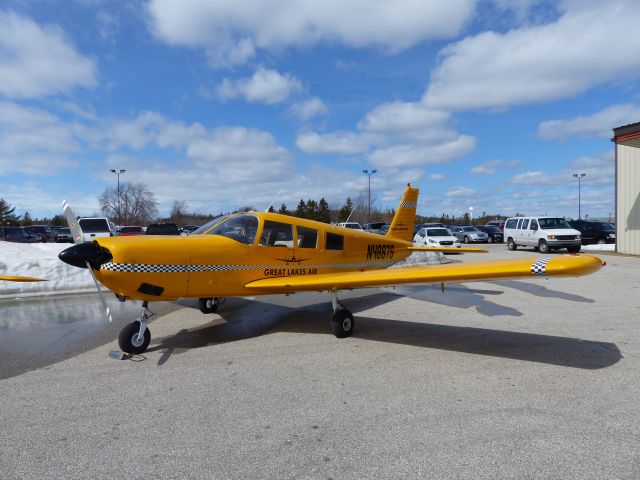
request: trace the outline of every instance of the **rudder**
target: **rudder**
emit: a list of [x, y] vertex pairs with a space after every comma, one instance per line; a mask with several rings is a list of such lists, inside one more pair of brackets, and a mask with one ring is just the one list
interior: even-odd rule
[[411, 242], [413, 241], [413, 230], [415, 223], [418, 196], [419, 194], [419, 188], [413, 188], [408, 184], [389, 229], [385, 236], [391, 238], [405, 240]]

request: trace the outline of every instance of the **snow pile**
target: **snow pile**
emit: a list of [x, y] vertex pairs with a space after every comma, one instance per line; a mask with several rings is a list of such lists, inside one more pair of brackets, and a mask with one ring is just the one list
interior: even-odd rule
[[615, 251], [616, 244], [595, 244], [591, 245], [584, 245], [581, 247], [581, 251], [585, 252], [598, 251]]
[[92, 291], [96, 289], [91, 277], [87, 270], [68, 265], [58, 259], [58, 253], [72, 244], [26, 244], [6, 242], [0, 242], [0, 275], [19, 275], [47, 279], [47, 282], [12, 282], [0, 281], [0, 296], [19, 296], [23, 294], [52, 293], [59, 293], [75, 291]]
[[442, 252], [421, 252], [417, 251], [419, 252], [414, 252], [408, 257], [404, 260], [397, 263], [392, 266], [392, 268], [399, 267], [413, 266], [426, 265], [433, 265], [445, 263], [448, 263], [449, 261]]

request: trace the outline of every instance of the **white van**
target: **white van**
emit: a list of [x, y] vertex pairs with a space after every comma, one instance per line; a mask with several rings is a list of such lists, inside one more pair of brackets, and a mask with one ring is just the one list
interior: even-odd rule
[[97, 218], [81, 218], [77, 221], [82, 231], [83, 237], [83, 241], [91, 241], [96, 238], [117, 236], [117, 231], [115, 225], [108, 219], [104, 217]]
[[574, 229], [561, 217], [516, 217], [507, 219], [504, 229], [504, 237], [510, 250], [514, 250], [519, 246], [528, 246], [536, 248], [541, 253], [548, 253], [553, 249], [560, 249], [565, 248], [571, 253], [576, 253], [580, 251], [581, 245], [581, 236], [580, 232]]

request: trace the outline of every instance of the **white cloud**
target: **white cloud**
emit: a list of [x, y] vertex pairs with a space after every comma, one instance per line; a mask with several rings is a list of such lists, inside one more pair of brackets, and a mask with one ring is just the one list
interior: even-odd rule
[[338, 132], [326, 134], [320, 134], [313, 132], [308, 132], [297, 135], [296, 145], [304, 152], [319, 155], [329, 155], [333, 154], [342, 155], [348, 155], [366, 152], [368, 148], [367, 143], [362, 136], [352, 132]]
[[401, 144], [386, 148], [380, 148], [373, 151], [368, 158], [373, 165], [380, 167], [395, 167], [422, 166], [430, 164], [445, 163], [468, 154], [472, 152], [475, 148], [475, 138], [470, 136], [460, 135], [453, 140], [434, 144]]
[[93, 60], [78, 53], [65, 37], [62, 31], [55, 27], [41, 27], [30, 19], [12, 12], [0, 11], [0, 94], [10, 98], [33, 98], [70, 92], [75, 87], [92, 87], [96, 85], [96, 68]]
[[430, 107], [451, 110], [466, 110], [488, 108], [502, 108], [518, 105], [549, 101], [574, 96], [593, 87], [610, 81], [637, 76], [640, 72], [640, 56], [628, 54], [640, 48], [640, 31], [637, 27], [637, 20], [640, 16], [640, 1], [613, 0], [609, 2], [566, 0], [560, 5], [564, 13], [557, 21], [545, 25], [515, 29], [505, 33], [485, 32], [450, 45], [440, 52], [441, 61], [432, 73], [425, 100]]
[[468, 198], [474, 196], [476, 192], [472, 189], [460, 186], [450, 189], [445, 195], [446, 197], [453, 198]]
[[318, 97], [314, 97], [306, 101], [295, 103], [289, 108], [288, 113], [297, 119], [305, 121], [317, 116], [325, 114], [328, 110], [325, 104]]
[[280, 103], [288, 98], [291, 93], [299, 91], [303, 88], [300, 83], [295, 77], [287, 74], [283, 75], [274, 70], [270, 70], [259, 67], [252, 77], [235, 81], [224, 79], [217, 89], [218, 96], [222, 100], [227, 100], [236, 98], [241, 96], [248, 102], [257, 102], [267, 104], [275, 104]]
[[585, 173], [586, 177], [581, 180], [582, 184], [601, 185], [613, 185], [615, 172], [615, 162], [613, 148], [611, 150], [595, 156], [584, 156], [570, 162], [557, 172], [553, 173], [549, 172], [531, 171], [516, 175], [507, 182], [511, 184], [526, 185], [555, 186], [566, 186], [578, 182], [573, 176], [574, 173]]
[[275, 52], [283, 48], [312, 46], [320, 43], [339, 44], [356, 48], [375, 46], [391, 52], [397, 52], [432, 38], [449, 38], [458, 34], [474, 12], [475, 0], [451, 0], [444, 2], [417, 0], [392, 0], [372, 2], [368, 0], [328, 0], [321, 2], [310, 0], [281, 0], [277, 2], [265, 2], [261, 0], [247, 0], [240, 2], [230, 2], [226, 0], [151, 0], [148, 5], [151, 28], [156, 37], [170, 44], [206, 48], [213, 63], [220, 66], [227, 66], [244, 62], [253, 56], [257, 48]]
[[436, 181], [441, 181], [445, 179], [444, 175], [440, 174], [431, 174], [427, 177], [431, 180]]
[[480, 165], [473, 167], [470, 171], [470, 173], [476, 174], [491, 175], [495, 174], [497, 169], [502, 163], [500, 160], [492, 160]]
[[574, 119], [568, 120], [551, 120], [543, 122], [539, 125], [538, 132], [538, 136], [547, 140], [563, 140], [570, 137], [591, 137], [610, 138], [613, 134], [612, 129], [616, 127], [636, 122], [640, 119], [640, 107], [632, 104], [621, 104], [614, 105], [588, 116], [580, 116]]

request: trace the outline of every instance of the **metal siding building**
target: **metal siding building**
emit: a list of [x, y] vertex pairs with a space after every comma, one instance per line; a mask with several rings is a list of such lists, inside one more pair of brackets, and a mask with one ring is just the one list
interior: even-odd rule
[[640, 255], [640, 123], [614, 128], [614, 133], [616, 168], [616, 251], [626, 254]]

